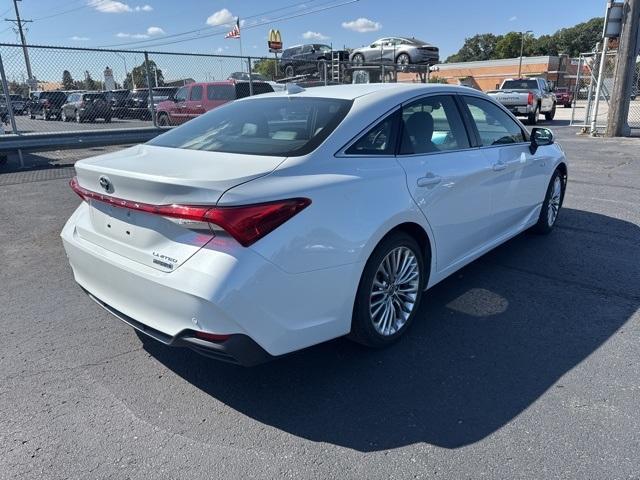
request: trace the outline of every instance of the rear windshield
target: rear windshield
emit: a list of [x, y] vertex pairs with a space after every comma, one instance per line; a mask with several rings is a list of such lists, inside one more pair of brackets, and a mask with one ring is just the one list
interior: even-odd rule
[[502, 89], [521, 89], [526, 90], [537, 89], [538, 85], [536, 80], [528, 80], [508, 80], [503, 83]]
[[[248, 97], [250, 94], [250, 87], [249, 82], [244, 82], [235, 84], [236, 94], [237, 99]], [[273, 88], [270, 84], [261, 82], [253, 82], [253, 94], [256, 95], [265, 93], [269, 93], [273, 92]]]
[[256, 155], [279, 156], [297, 156], [306, 154], [314, 150], [337, 126], [343, 119], [351, 107], [352, 101], [338, 99], [299, 97], [301, 98], [278, 97], [276, 98], [260, 98], [228, 103], [159, 136], [149, 142], [150, 145], [197, 150]]
[[66, 98], [66, 94], [62, 92], [44, 92], [40, 95], [39, 99], [59, 99]]

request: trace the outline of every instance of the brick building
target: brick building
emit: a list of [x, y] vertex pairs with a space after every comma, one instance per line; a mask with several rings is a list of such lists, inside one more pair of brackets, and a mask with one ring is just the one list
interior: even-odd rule
[[[431, 77], [437, 77], [445, 80], [451, 84], [461, 84], [485, 91], [495, 89], [501, 84], [504, 79], [518, 77], [519, 58], [506, 59], [453, 63], [438, 64], [439, 71], [431, 73]], [[522, 57], [522, 77], [542, 77], [558, 86], [574, 86], [576, 81], [577, 61], [565, 55], [559, 56]], [[413, 73], [398, 73], [398, 81], [409, 82], [420, 81], [417, 75]]]

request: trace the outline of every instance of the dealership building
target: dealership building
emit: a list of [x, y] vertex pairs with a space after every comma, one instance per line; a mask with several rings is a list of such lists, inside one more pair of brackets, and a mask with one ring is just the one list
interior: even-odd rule
[[[508, 78], [513, 78], [518, 76], [520, 58], [437, 64], [438, 71], [432, 72], [431, 76], [446, 80], [450, 84], [464, 85], [485, 91], [498, 88], [502, 81]], [[542, 77], [558, 86], [575, 86], [577, 74], [578, 61], [565, 55], [558, 56], [522, 57], [521, 77]], [[398, 73], [398, 81], [420, 81], [419, 76], [412, 73]]]

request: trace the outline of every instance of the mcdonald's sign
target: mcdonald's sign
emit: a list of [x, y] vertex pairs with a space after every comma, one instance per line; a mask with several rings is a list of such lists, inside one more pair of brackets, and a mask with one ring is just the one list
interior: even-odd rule
[[270, 29], [268, 37], [268, 45], [269, 51], [273, 53], [277, 53], [282, 51], [282, 41], [280, 31], [278, 30]]

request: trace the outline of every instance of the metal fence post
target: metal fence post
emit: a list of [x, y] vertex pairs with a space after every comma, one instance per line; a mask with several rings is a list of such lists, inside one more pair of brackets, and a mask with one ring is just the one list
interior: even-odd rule
[[148, 90], [149, 106], [151, 112], [151, 116], [154, 127], [157, 127], [157, 117], [156, 119], [154, 100], [153, 93], [153, 89], [151, 86], [151, 75], [150, 71], [149, 62], [148, 52], [145, 51], [144, 54], [146, 75], [147, 81]]
[[253, 83], [252, 72], [251, 57], [248, 57], [248, 62], [249, 82], [249, 95], [252, 96], [253, 96]]
[[17, 126], [15, 120], [12, 103], [11, 104], [10, 94], [7, 81], [5, 72], [4, 65], [1, 54], [0, 55], [0, 72], [2, 84], [3, 91], [7, 107], [7, 111], [11, 122], [12, 130], [14, 134], [18, 134]]
[[328, 73], [327, 64], [326, 60], [324, 61], [323, 62], [323, 69], [324, 81], [324, 85], [327, 86], [328, 84]]
[[581, 54], [579, 57], [577, 70], [576, 77], [576, 83], [574, 89], [573, 102], [571, 116], [570, 125], [574, 125], [575, 112], [576, 112], [578, 97], [579, 97], [580, 83], [581, 78], [582, 62], [583, 58]]
[[597, 119], [601, 94], [604, 81], [604, 69], [607, 58], [606, 57], [607, 52], [608, 48], [609, 39], [605, 37], [603, 44], [600, 63], [598, 73], [598, 81], [597, 81], [595, 102], [592, 115], [591, 122], [591, 135], [596, 137], [597, 133]]

